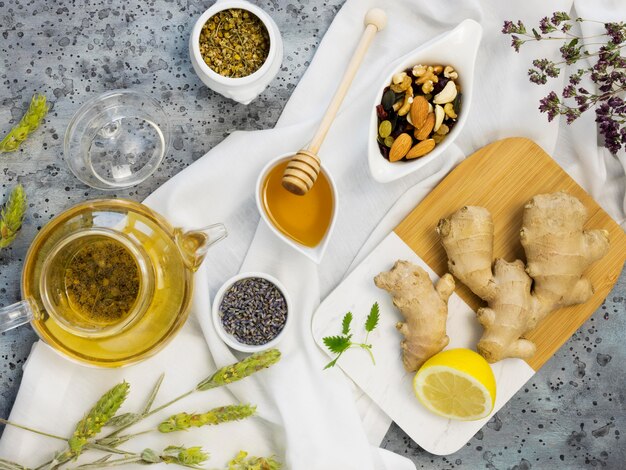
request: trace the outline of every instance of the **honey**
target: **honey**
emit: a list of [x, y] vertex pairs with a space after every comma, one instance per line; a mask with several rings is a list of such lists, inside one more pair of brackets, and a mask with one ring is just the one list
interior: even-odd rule
[[267, 175], [262, 186], [262, 203], [267, 216], [277, 230], [289, 238], [302, 245], [313, 248], [317, 246], [323, 239], [330, 225], [334, 209], [334, 203], [332, 189], [328, 180], [324, 173], [320, 172], [315, 184], [305, 195], [299, 196], [287, 191], [282, 185], [282, 176], [289, 161], [285, 161], [274, 166]]

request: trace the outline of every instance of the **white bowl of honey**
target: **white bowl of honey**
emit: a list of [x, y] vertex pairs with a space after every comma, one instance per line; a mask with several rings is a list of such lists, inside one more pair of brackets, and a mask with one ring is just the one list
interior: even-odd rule
[[277, 157], [268, 163], [263, 169], [257, 181], [256, 190], [256, 202], [262, 218], [277, 237], [316, 263], [320, 263], [323, 257], [335, 224], [338, 202], [336, 186], [331, 176], [322, 164], [321, 170], [316, 182], [308, 193], [302, 196], [296, 195], [283, 188], [281, 181], [285, 167], [295, 152], [291, 152]]

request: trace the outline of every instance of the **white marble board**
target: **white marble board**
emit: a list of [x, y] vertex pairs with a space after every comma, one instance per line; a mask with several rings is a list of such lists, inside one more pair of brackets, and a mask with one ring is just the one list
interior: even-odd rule
[[[454, 421], [435, 415], [422, 406], [414, 395], [412, 385], [413, 373], [407, 373], [403, 368], [399, 344], [401, 337], [394, 325], [403, 318], [393, 305], [389, 295], [375, 286], [373, 280], [376, 274], [390, 269], [396, 260], [403, 259], [420, 264], [435, 281], [439, 277], [393, 231], [374, 250], [322, 303], [314, 315], [312, 330], [317, 345], [328, 353], [322, 341], [323, 336], [337, 335], [341, 329], [341, 320], [346, 312], [351, 311], [354, 316], [352, 328], [356, 340], [364, 336], [363, 324], [372, 304], [377, 301], [380, 306], [380, 324], [370, 337], [376, 360], [375, 367], [365, 351], [355, 349], [342, 356], [338, 364], [351, 379], [419, 445], [430, 453], [441, 455], [448, 455], [460, 449], [491, 417], [471, 422]], [[449, 314], [447, 324], [447, 333], [450, 338], [448, 349], [462, 347], [474, 349], [482, 330], [471, 308], [457, 295], [453, 294], [449, 301]], [[508, 359], [492, 365], [497, 384], [497, 398], [492, 414], [496, 412], [522, 387], [535, 372], [526, 362], [518, 359]]]

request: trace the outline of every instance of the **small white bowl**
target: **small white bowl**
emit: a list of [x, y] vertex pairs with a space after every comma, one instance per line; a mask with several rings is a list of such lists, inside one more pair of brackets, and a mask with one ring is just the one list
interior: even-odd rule
[[334, 203], [333, 206], [333, 211], [330, 224], [324, 237], [317, 246], [311, 248], [300, 244], [280, 232], [271, 222], [264, 208], [262, 200], [262, 194], [263, 184], [267, 175], [273, 167], [283, 161], [289, 159], [298, 152], [291, 152], [279, 156], [269, 162], [262, 170], [257, 180], [256, 187], [256, 201], [258, 210], [263, 220], [276, 236], [299, 252], [306, 256], [317, 264], [321, 262], [327, 247], [336, 222], [339, 201], [337, 190], [334, 180], [331, 175], [325, 168], [323, 161], [321, 164], [321, 170], [329, 182], [331, 189]]
[[[406, 55], [393, 65], [382, 84], [373, 103], [369, 134], [368, 158], [370, 171], [375, 180], [382, 183], [390, 182], [413, 173], [441, 155], [460, 133], [468, 117], [473, 93], [475, 61], [482, 35], [482, 26], [474, 20], [468, 19], [462, 22], [454, 29], [435, 38]], [[458, 73], [458, 80], [462, 87], [463, 99], [462, 107], [457, 123], [446, 138], [424, 157], [409, 161], [389, 162], [381, 153], [377, 143], [378, 129], [378, 123], [376, 107], [380, 103], [384, 89], [389, 85], [394, 74], [417, 64], [433, 64], [452, 65]]]
[[[283, 338], [291, 323], [292, 311], [292, 306], [290, 298], [286, 289], [277, 279], [270, 275], [259, 272], [247, 272], [236, 275], [225, 282], [215, 295], [212, 307], [212, 319], [216, 330], [221, 339], [230, 347], [236, 350], [247, 353], [252, 353], [266, 350], [276, 346]], [[269, 342], [262, 345], [250, 345], [242, 343], [232, 335], [226, 332], [222, 323], [220, 315], [220, 305], [227, 290], [237, 281], [249, 278], [260, 278], [268, 281], [275, 285], [282, 294], [285, 300], [287, 307], [287, 316], [285, 324], [283, 328], [277, 336]]]
[[[189, 44], [191, 63], [199, 78], [210, 88], [220, 94], [243, 104], [248, 104], [262, 92], [278, 73], [283, 57], [283, 41], [277, 25], [265, 11], [245, 0], [218, 0], [215, 4], [203, 13], [196, 22], [192, 31]], [[264, 24], [269, 34], [270, 48], [264, 64], [256, 71], [248, 76], [237, 78], [226, 77], [217, 73], [206, 64], [200, 52], [199, 41], [202, 28], [209, 18], [221, 11], [233, 8], [244, 9], [258, 17]]]

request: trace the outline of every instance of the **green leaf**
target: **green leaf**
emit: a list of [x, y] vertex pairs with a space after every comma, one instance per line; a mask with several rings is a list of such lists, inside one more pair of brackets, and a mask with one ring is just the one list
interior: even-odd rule
[[532, 30], [532, 32], [536, 40], [538, 40], [538, 41], [542, 39], [541, 35], [538, 32], [534, 27]]
[[347, 312], [343, 318], [342, 323], [342, 333], [343, 335], [347, 335], [349, 333], [350, 329], [350, 325], [353, 318], [353, 316], [351, 312]]
[[351, 336], [342, 336], [338, 335], [336, 336], [323, 337], [323, 341], [327, 348], [332, 352], [336, 354], [340, 354], [349, 348], [351, 344]]
[[379, 311], [379, 306], [377, 302], [372, 306], [369, 314], [366, 319], [365, 326], [366, 331], [369, 332], [373, 331], [377, 326], [380, 318]]
[[157, 380], [145, 404], [141, 414], [143, 415], [148, 414], [150, 410], [159, 391], [161, 385], [164, 379], [165, 374], [163, 372]]
[[128, 412], [129, 413], [124, 413], [113, 417], [107, 422], [107, 426], [112, 427], [117, 427], [128, 426], [140, 420], [141, 415], [136, 413], [132, 413]]
[[337, 357], [327, 364], [324, 368], [324, 370], [328, 369], [335, 366], [339, 357], [338, 355]]

